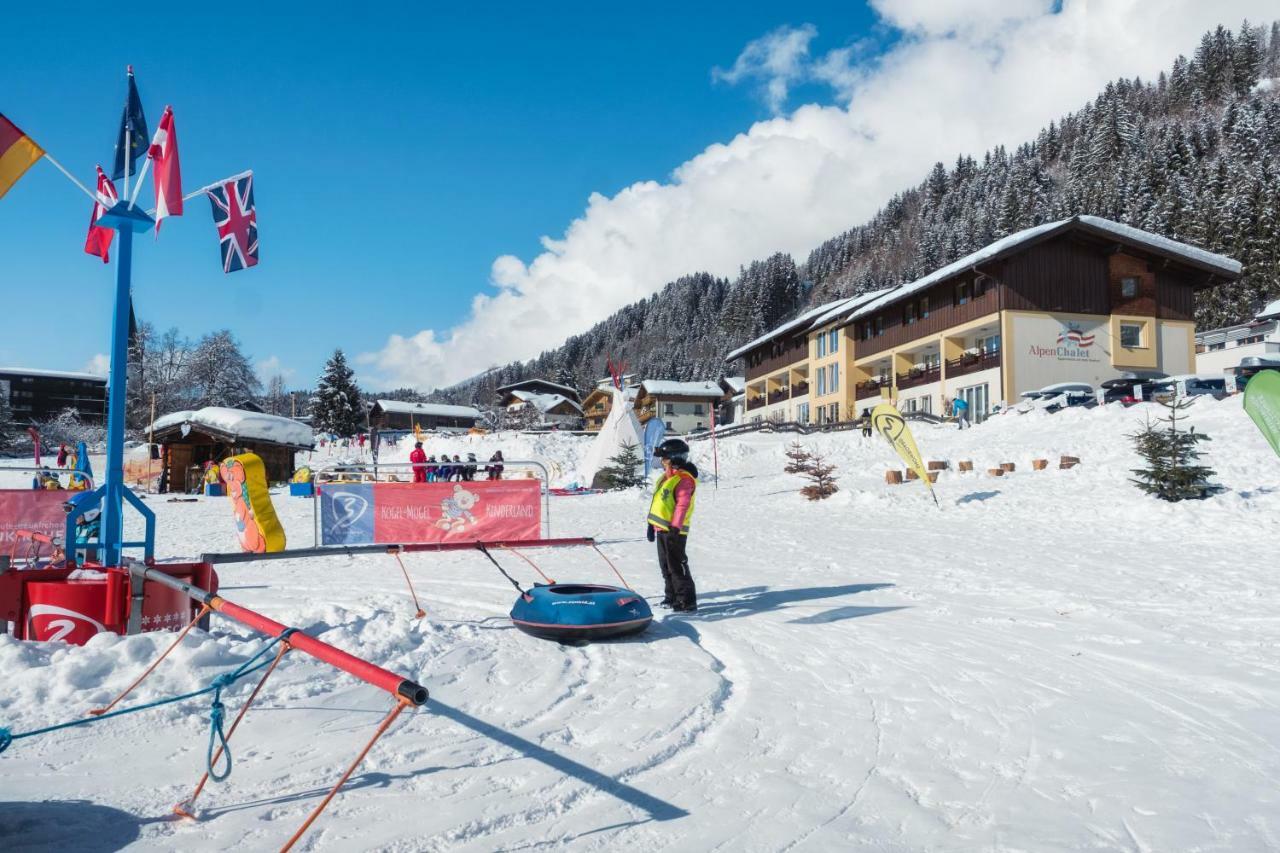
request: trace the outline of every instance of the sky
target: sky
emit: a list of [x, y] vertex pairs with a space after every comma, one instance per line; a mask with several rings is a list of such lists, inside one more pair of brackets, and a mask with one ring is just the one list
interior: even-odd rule
[[[919, 182], [932, 162], [1026, 140], [1051, 119], [1078, 108], [1114, 76], [1153, 76], [1215, 24], [1264, 19], [1275, 11], [1259, 0], [950, 0], [873, 0], [864, 3], [653, 3], [616, 10], [597, 4], [388, 4], [375, 15], [352, 14], [350, 4], [272, 4], [230, 20], [221, 6], [132, 13], [123, 31], [80, 9], [49, 4], [5, 13], [10, 38], [0, 60], [0, 111], [86, 182], [110, 158], [131, 62], [152, 128], [167, 103], [174, 107], [186, 188], [253, 168], [261, 247], [258, 267], [224, 276], [207, 201], [193, 199], [183, 217], [134, 242], [134, 294], [139, 318], [195, 337], [227, 327], [240, 339], [264, 382], [278, 372], [290, 387], [310, 387], [335, 346], [349, 353], [365, 388], [434, 387], [551, 347], [682, 274], [700, 270], [731, 276], [744, 264], [782, 249], [802, 259], [814, 245], [868, 218], [892, 193]], [[0, 365], [69, 369], [105, 368], [114, 267], [82, 252], [90, 202], [48, 164], [39, 163], [0, 202]]]

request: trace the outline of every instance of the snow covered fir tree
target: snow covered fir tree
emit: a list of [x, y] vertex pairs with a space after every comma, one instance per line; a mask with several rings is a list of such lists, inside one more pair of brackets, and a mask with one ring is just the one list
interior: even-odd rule
[[312, 399], [311, 410], [313, 425], [317, 431], [324, 432], [339, 436], [351, 436], [364, 429], [364, 409], [359, 389], [354, 380], [354, 371], [349, 367], [342, 349], [336, 349], [326, 364]]
[[1197, 325], [1208, 329], [1247, 320], [1265, 303], [1280, 296], [1280, 22], [1258, 28], [1244, 21], [1236, 32], [1221, 26], [1203, 36], [1192, 58], [1179, 57], [1153, 81], [1119, 79], [1107, 85], [1093, 102], [1053, 122], [1017, 148], [996, 147], [979, 157], [960, 154], [950, 167], [937, 162], [920, 185], [894, 195], [875, 216], [814, 248], [801, 265], [784, 253], [745, 266], [733, 280], [693, 271], [534, 359], [497, 368], [435, 395], [450, 402], [488, 402], [496, 387], [527, 378], [572, 375], [576, 387], [588, 387], [606, 373], [606, 358], [625, 362], [640, 375], [690, 381], [724, 373], [724, 354], [809, 306], [911, 281], [1017, 230], [1078, 214], [1096, 214], [1241, 260], [1245, 270], [1240, 282], [1208, 289], [1197, 298]]

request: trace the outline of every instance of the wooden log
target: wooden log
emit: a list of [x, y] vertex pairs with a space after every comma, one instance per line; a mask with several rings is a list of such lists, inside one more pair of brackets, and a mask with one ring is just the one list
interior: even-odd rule
[[958, 470], [961, 472], [973, 472], [973, 462], [968, 460], [963, 460], [958, 463]]
[[905, 474], [906, 480], [910, 481], [919, 479], [919, 475], [912, 469], [906, 469]]
[[1067, 470], [1075, 467], [1080, 463], [1077, 461], [1073, 461], [1069, 462], [1060, 462], [1059, 468], [1063, 470]]
[[885, 480], [886, 484], [893, 485], [903, 484], [902, 472], [895, 470], [889, 470], [885, 472]]
[[988, 474], [992, 476], [999, 477], [1004, 475], [1005, 471], [1003, 468], [992, 468], [988, 470]]
[[1080, 464], [1080, 459], [1077, 457], [1066, 455], [1062, 455], [1060, 458], [1060, 469], [1068, 469], [1076, 465]]
[[1033, 470], [1039, 471], [1047, 469], [1048, 459], [1034, 459], [1032, 462]]
[[927, 472], [927, 475], [930, 483], [937, 483], [940, 472], [939, 470], [931, 470]]
[[942, 460], [932, 460], [927, 463], [927, 467], [929, 471], [934, 471], [949, 470], [949, 462]]
[[1017, 469], [1015, 463], [1009, 462], [1004, 462], [1000, 464], [1000, 468], [1007, 472], [1013, 472]]

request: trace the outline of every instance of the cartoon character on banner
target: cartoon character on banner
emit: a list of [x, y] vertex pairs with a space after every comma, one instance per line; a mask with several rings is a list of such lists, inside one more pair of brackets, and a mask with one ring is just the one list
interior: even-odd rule
[[251, 553], [264, 553], [282, 551], [285, 547], [285, 535], [271, 502], [262, 459], [255, 454], [248, 453], [228, 458], [220, 466], [221, 477], [227, 485], [227, 494], [232, 504], [238, 534], [243, 551]]
[[455, 485], [453, 495], [441, 501], [442, 516], [436, 523], [437, 528], [450, 532], [464, 530], [469, 524], [473, 525], [477, 522], [471, 511], [479, 502], [479, 496], [464, 489], [459, 485]]

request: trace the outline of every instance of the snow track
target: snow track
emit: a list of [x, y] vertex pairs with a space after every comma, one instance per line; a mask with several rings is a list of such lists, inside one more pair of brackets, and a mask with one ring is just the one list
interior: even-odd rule
[[[534, 640], [509, 625], [513, 589], [476, 554], [415, 554], [405, 559], [428, 617], [416, 622], [396, 564], [385, 555], [225, 567], [226, 595], [426, 684], [433, 701], [395, 724], [301, 847], [315, 851], [668, 850], [1255, 850], [1280, 848], [1280, 595], [1274, 577], [1274, 544], [1280, 531], [1280, 465], [1231, 400], [1196, 403], [1193, 423], [1213, 436], [1209, 460], [1228, 492], [1204, 504], [1168, 506], [1146, 498], [1124, 480], [1134, 463], [1124, 436], [1145, 416], [1142, 407], [1006, 417], [966, 432], [917, 426], [917, 440], [928, 458], [973, 459], [979, 469], [1014, 460], [1019, 470], [1004, 479], [944, 472], [936, 510], [919, 484], [886, 488], [882, 471], [896, 464], [883, 444], [852, 435], [810, 437], [839, 467], [841, 492], [824, 504], [805, 504], [782, 469], [786, 438], [755, 435], [721, 442], [721, 488], [704, 481], [690, 553], [702, 609], [694, 616], [662, 613], [643, 636], [577, 648]], [[0, 760], [0, 836], [5, 850], [44, 849], [92, 837], [102, 849], [248, 851], [277, 846], [301, 822], [390, 707], [384, 695], [299, 655], [288, 656], [233, 741], [234, 776], [202, 794], [203, 822], [171, 820], [169, 806], [188, 795], [203, 766], [207, 704], [196, 702], [15, 744]], [[79, 649], [0, 642], [0, 723], [19, 731], [78, 715], [121, 689], [167, 641], [167, 636], [102, 637]], [[643, 540], [644, 495], [555, 499], [555, 534], [594, 536], [643, 595], [661, 590], [651, 546]], [[197, 688], [255, 652], [262, 640], [220, 621], [212, 635], [192, 635], [141, 691], [139, 701]], [[163, 551], [178, 556], [232, 547], [231, 519], [221, 500], [157, 505]], [[588, 551], [543, 551], [534, 558], [553, 578], [608, 582], [609, 570]], [[310, 544], [310, 503], [275, 498], [293, 544]], [[571, 473], [580, 445], [557, 436], [528, 448]], [[1030, 472], [1031, 458], [1083, 457], [1076, 470]], [[498, 555], [509, 571], [529, 583], [528, 567]], [[231, 691], [234, 710], [249, 688]]]

